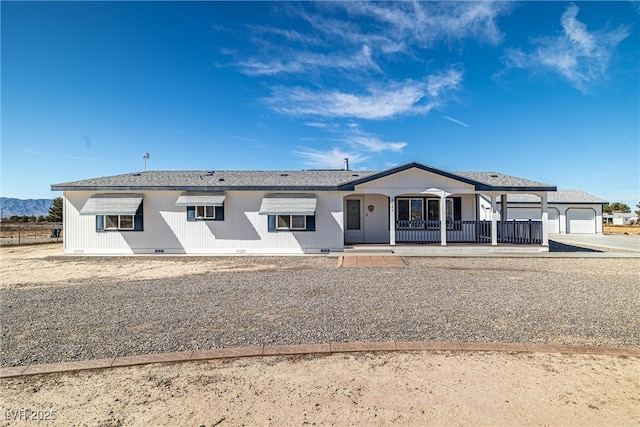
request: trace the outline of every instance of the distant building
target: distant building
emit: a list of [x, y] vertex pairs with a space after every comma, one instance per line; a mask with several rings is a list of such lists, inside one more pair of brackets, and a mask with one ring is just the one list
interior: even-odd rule
[[630, 225], [638, 223], [638, 216], [634, 213], [613, 213], [611, 214], [603, 214], [603, 220], [604, 224], [615, 225]]

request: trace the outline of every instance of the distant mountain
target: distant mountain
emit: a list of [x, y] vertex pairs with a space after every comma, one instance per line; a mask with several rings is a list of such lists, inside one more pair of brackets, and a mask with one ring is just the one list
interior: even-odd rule
[[48, 215], [49, 209], [53, 203], [53, 199], [25, 199], [27, 200], [12, 198], [0, 197], [0, 218], [8, 218], [15, 215], [21, 216], [25, 215], [32, 216]]

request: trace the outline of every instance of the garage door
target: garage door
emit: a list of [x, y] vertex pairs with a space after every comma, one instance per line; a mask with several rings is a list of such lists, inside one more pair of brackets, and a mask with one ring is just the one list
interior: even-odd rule
[[595, 212], [593, 209], [577, 208], [571, 208], [566, 211], [567, 229], [567, 233], [578, 234], [584, 234], [589, 233], [594, 234], [596, 231], [596, 223]]
[[[541, 208], [517, 208], [509, 207], [507, 211], [508, 220], [541, 220]], [[559, 233], [559, 211], [555, 208], [548, 208], [548, 221], [549, 233]]]

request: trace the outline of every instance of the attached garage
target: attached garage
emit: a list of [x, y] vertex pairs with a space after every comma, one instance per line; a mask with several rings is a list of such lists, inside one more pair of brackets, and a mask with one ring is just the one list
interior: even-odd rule
[[596, 213], [593, 209], [587, 208], [570, 208], [566, 210], [567, 233], [578, 234], [596, 234]]
[[[566, 233], [583, 234], [589, 234], [602, 233], [602, 206], [606, 201], [597, 197], [579, 190], [559, 190], [548, 193], [548, 225], [550, 234]], [[507, 214], [508, 219], [524, 220], [528, 219], [541, 220], [541, 198], [532, 194], [507, 194], [508, 207]], [[490, 203], [485, 200], [485, 204]]]

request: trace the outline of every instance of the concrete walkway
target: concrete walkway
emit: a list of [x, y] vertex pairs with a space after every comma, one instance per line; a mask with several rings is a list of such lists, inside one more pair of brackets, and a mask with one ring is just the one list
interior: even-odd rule
[[621, 250], [635, 252], [640, 252], [640, 235], [606, 234], [550, 234], [549, 239], [562, 244], [583, 247], [590, 247], [606, 249]]
[[640, 358], [640, 348], [585, 346], [570, 346], [522, 343], [454, 342], [353, 342], [351, 343], [328, 343], [299, 345], [259, 346], [165, 353], [128, 356], [91, 360], [0, 368], [0, 379], [35, 375], [71, 372], [163, 363], [171, 363], [249, 357], [298, 355], [305, 354], [326, 354], [356, 352], [400, 351], [453, 351], [472, 352], [476, 351], [493, 352], [584, 354], [619, 356]]

